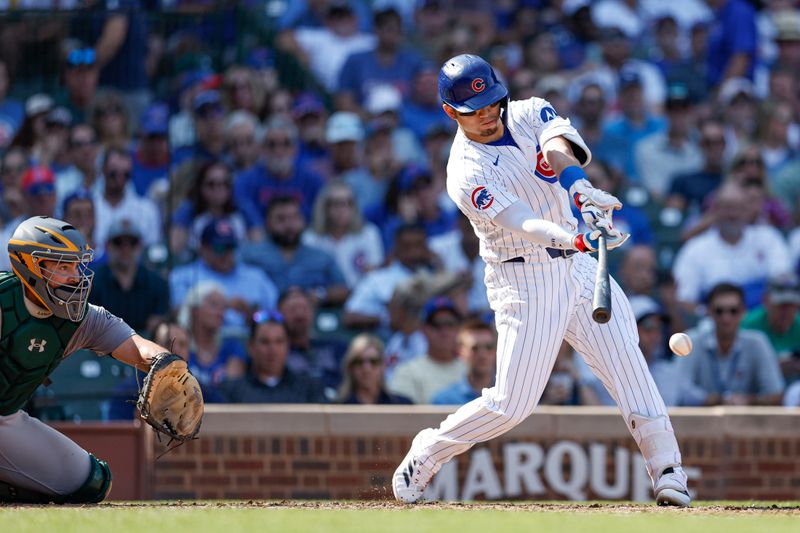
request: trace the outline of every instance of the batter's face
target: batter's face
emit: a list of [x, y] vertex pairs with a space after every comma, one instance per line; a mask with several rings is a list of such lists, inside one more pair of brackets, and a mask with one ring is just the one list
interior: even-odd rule
[[500, 100], [469, 114], [462, 113], [443, 103], [443, 108], [446, 114], [452, 119], [456, 121], [469, 139], [477, 142], [484, 143], [492, 142], [501, 138], [504, 132], [504, 128], [501, 118], [501, 108], [500, 104], [502, 100]]

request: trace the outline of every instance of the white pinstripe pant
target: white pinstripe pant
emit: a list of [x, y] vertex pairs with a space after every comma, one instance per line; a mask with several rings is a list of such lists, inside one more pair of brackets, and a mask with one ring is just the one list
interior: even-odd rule
[[593, 257], [578, 253], [567, 259], [559, 258], [541, 263], [507, 263], [487, 265], [486, 284], [490, 304], [494, 311], [498, 334], [496, 379], [494, 388], [484, 389], [482, 396], [466, 404], [445, 419], [438, 429], [421, 431], [415, 454], [424, 465], [435, 472], [455, 455], [462, 453], [477, 443], [487, 441], [510, 430], [530, 415], [539, 401], [554, 365], [561, 343], [565, 339], [582, 355], [616, 401], [626, 422], [632, 412], [652, 417], [668, 414], [638, 345], [638, 332], [628, 300], [617, 283], [612, 279], [612, 319], [606, 324], [598, 324], [592, 320], [592, 300], [597, 263]]

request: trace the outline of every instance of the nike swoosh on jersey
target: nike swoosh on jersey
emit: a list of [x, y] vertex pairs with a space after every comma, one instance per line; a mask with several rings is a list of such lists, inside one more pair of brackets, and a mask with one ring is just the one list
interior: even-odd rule
[[495, 161], [493, 162], [494, 166], [498, 166], [499, 158], [499, 153]]

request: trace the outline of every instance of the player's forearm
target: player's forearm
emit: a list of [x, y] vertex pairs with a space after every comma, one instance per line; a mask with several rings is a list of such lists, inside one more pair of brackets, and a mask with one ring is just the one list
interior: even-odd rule
[[561, 136], [553, 138], [546, 142], [542, 149], [546, 161], [556, 174], [560, 176], [563, 170], [570, 166], [576, 166], [580, 167], [580, 163], [574, 154], [571, 146], [568, 140]]
[[574, 235], [568, 232], [553, 222], [537, 218], [531, 208], [521, 201], [516, 201], [497, 215], [493, 221], [505, 229], [528, 241], [548, 247], [564, 249], [574, 249], [573, 241]]

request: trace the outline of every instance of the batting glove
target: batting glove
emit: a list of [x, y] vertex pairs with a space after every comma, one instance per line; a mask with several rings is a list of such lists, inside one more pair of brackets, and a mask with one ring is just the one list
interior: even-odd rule
[[[599, 248], [599, 238], [601, 234], [601, 230], [595, 230], [577, 234], [573, 238], [573, 245], [576, 250], [585, 253], [589, 253], [596, 252]], [[622, 245], [629, 238], [629, 234], [621, 232], [618, 230], [607, 231], [606, 240], [606, 246], [609, 251]]]
[[569, 192], [570, 196], [574, 201], [577, 207], [583, 210], [583, 204], [590, 203], [604, 211], [611, 213], [611, 211], [621, 209], [622, 205], [619, 199], [610, 193], [594, 188], [586, 179], [581, 179], [574, 182], [570, 188]]

